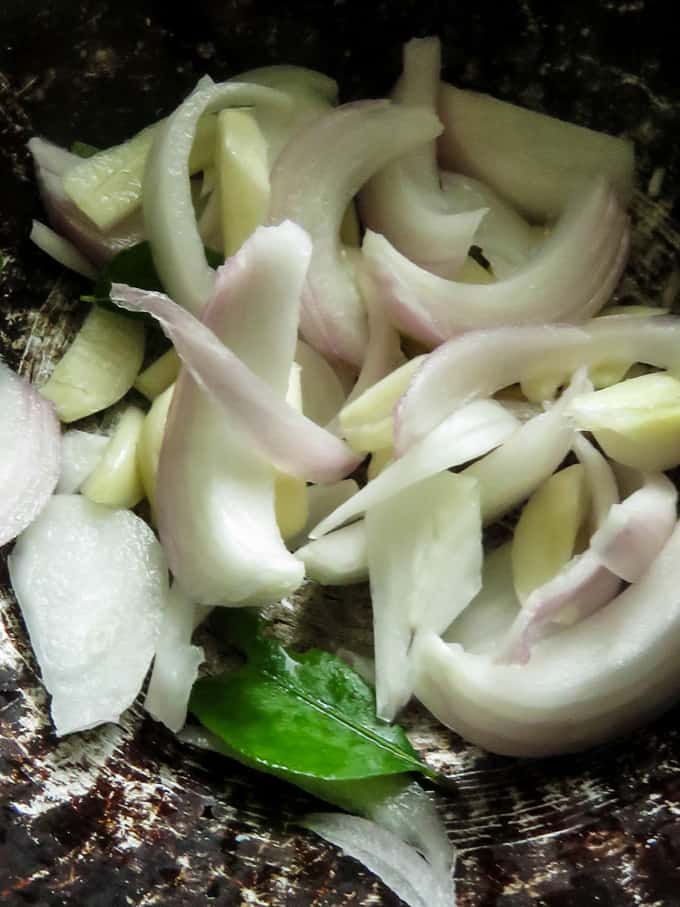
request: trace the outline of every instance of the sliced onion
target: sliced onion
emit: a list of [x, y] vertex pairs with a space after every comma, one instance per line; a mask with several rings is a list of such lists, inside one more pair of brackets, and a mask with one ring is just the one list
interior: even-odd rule
[[148, 525], [128, 510], [114, 510], [91, 502], [79, 495], [54, 495], [34, 522], [20, 537], [9, 560], [10, 576], [46, 686], [52, 697], [51, 713], [58, 736], [117, 720], [139, 693], [153, 655], [167, 593], [167, 570], [160, 545]]
[[[210, 328], [161, 294], [142, 291], [119, 284], [113, 284], [112, 299], [124, 307], [148, 312], [158, 319], [195, 381], [209, 393], [230, 418], [232, 430], [247, 439], [281, 471], [312, 481], [335, 481], [352, 471], [358, 460], [345, 444], [288, 405], [282, 397], [272, 393], [270, 386], [219, 340]], [[290, 223], [279, 236], [289, 253], [289, 269], [308, 260], [309, 245], [304, 233]], [[232, 284], [244, 293], [254, 276], [249, 254], [239, 254], [225, 267], [223, 287]], [[292, 278], [289, 286], [283, 285], [283, 274], [291, 273], [283, 262], [280, 282], [270, 287], [271, 299], [287, 299], [293, 291]], [[226, 301], [220, 287], [209, 312], [217, 318]], [[268, 354], [265, 347], [259, 347], [254, 368], [265, 367]], [[256, 232], [258, 248], [268, 244], [269, 231]], [[272, 321], [271, 305], [267, 318]]]
[[646, 477], [642, 487], [620, 503], [612, 506], [602, 524], [592, 537], [588, 550], [573, 559], [553, 579], [531, 593], [509, 633], [505, 658], [525, 664], [536, 642], [568, 625], [581, 620], [609, 603], [617, 593], [622, 579], [630, 583], [638, 582], [662, 550], [676, 525], [677, 490], [664, 475]]
[[74, 245], [39, 221], [33, 220], [30, 238], [33, 243], [59, 263], [82, 276], [95, 280], [97, 276], [97, 271], [88, 259], [84, 257]]
[[303, 414], [317, 424], [325, 426], [333, 420], [343, 405], [347, 396], [342, 383], [333, 369], [320, 353], [302, 340], [298, 340], [295, 358], [301, 369]]
[[518, 429], [518, 422], [500, 404], [492, 400], [480, 400], [460, 409], [411, 450], [388, 466], [372, 481], [365, 486], [353, 497], [320, 523], [310, 534], [313, 539], [327, 533], [412, 485], [438, 473], [481, 456], [507, 439]]
[[0, 546], [4, 545], [26, 529], [45, 506], [59, 479], [61, 452], [60, 429], [52, 405], [42, 398], [32, 386], [0, 361], [0, 449], [3, 453], [0, 462]]
[[627, 732], [671, 705], [680, 696], [680, 665], [677, 654], [680, 643], [680, 598], [677, 593], [680, 576], [680, 529], [676, 528], [662, 551], [640, 582], [629, 587], [607, 606], [588, 618], [537, 645], [527, 666], [496, 664], [491, 656], [466, 653], [459, 645], [448, 646], [432, 634], [416, 637], [414, 657], [419, 667], [416, 695], [438, 718], [470, 741], [489, 750], [508, 755], [539, 756], [580, 750]]
[[43, 138], [37, 136], [30, 139], [27, 146], [32, 155], [37, 168], [60, 177], [70, 169], [83, 161], [81, 157]]
[[198, 313], [212, 293], [215, 277], [214, 272], [207, 262], [202, 241], [198, 231], [192, 201], [188, 161], [198, 121], [203, 114], [225, 107], [264, 104], [286, 107], [288, 103], [286, 96], [269, 88], [245, 83], [227, 82], [199, 87], [165, 120], [156, 128], [144, 175], [143, 192], [144, 219], [149, 236], [155, 265], [164, 287], [178, 303], [194, 313]]
[[445, 877], [425, 860], [414, 847], [407, 845], [395, 834], [372, 821], [355, 816], [338, 813], [318, 813], [307, 815], [301, 824], [343, 850], [348, 855], [356, 859], [377, 876], [402, 900], [411, 907], [450, 907], [454, 902], [453, 885], [450, 875]]
[[[296, 344], [300, 295], [310, 255], [309, 241], [297, 225], [285, 224], [275, 228], [259, 228], [218, 274], [216, 293], [205, 312], [205, 325], [167, 299], [161, 298], [159, 311], [168, 310], [183, 331], [209, 337], [208, 344], [195, 344], [190, 354], [201, 360], [198, 371], [182, 369], [171, 402], [160, 459], [156, 495], [158, 529], [174, 576], [192, 600], [201, 604], [258, 604], [279, 599], [295, 590], [303, 579], [303, 566], [286, 550], [276, 520], [274, 501], [274, 469], [259, 440], [254, 450], [248, 425], [256, 422], [263, 400], [268, 420], [273, 412], [280, 421]], [[224, 408], [209, 395], [200, 380], [206, 370], [220, 371], [220, 357], [226, 361], [230, 377], [221, 386], [228, 389]], [[234, 391], [234, 384], [244, 380], [259, 389], [251, 409]], [[287, 445], [294, 437], [301, 446], [301, 436], [288, 426], [279, 436]], [[180, 355], [185, 354], [186, 334], [174, 335]], [[207, 387], [220, 386], [209, 375]], [[281, 430], [272, 422], [272, 439]]]
[[138, 462], [138, 445], [145, 420], [145, 412], [136, 406], [128, 406], [121, 415], [97, 465], [83, 483], [80, 490], [83, 495], [96, 503], [116, 508], [133, 508], [144, 498], [144, 489]]
[[295, 555], [304, 565], [306, 577], [324, 585], [351, 585], [368, 580], [368, 561], [364, 520], [360, 520], [312, 541], [296, 550]]
[[409, 654], [415, 632], [425, 628], [441, 634], [475, 596], [481, 587], [482, 541], [478, 483], [473, 479], [445, 471], [408, 487], [380, 504], [368, 508], [365, 521], [375, 646], [376, 690], [376, 709], [379, 717], [391, 722], [412, 696], [413, 683]]
[[585, 320], [605, 305], [614, 289], [624, 266], [629, 242], [628, 220], [613, 191], [602, 181], [597, 181], [572, 201], [553, 233], [534, 258], [509, 277], [488, 285], [470, 284], [447, 280], [429, 273], [403, 256], [383, 237], [369, 231], [365, 235], [363, 249], [368, 276], [395, 323], [402, 331], [425, 343], [440, 343], [462, 332], [506, 324], [530, 324]]
[[190, 644], [194, 625], [194, 607], [175, 583], [168, 594], [168, 600], [162, 618], [149, 685], [144, 704], [146, 711], [176, 734], [186, 723], [188, 703], [192, 687], [198, 675], [198, 669], [204, 659], [204, 650]]
[[615, 475], [610, 465], [594, 445], [590, 442], [578, 431], [574, 436], [572, 447], [577, 458], [584, 468], [586, 481], [588, 486], [592, 516], [592, 527], [594, 532], [603, 525], [612, 507], [619, 503], [619, 492]]
[[[447, 196], [441, 189], [436, 159], [436, 145], [434, 139], [393, 161], [377, 172], [359, 194], [359, 205], [362, 221], [367, 228], [384, 236], [405, 256], [427, 270], [445, 277], [453, 277], [464, 262], [476, 232], [486, 212], [484, 206], [474, 211], [452, 212], [447, 203]], [[393, 93], [394, 100], [402, 107], [427, 109], [435, 116], [439, 86], [440, 56], [440, 41], [436, 38], [412, 39], [403, 48], [403, 73]]]
[[443, 171], [440, 175], [442, 190], [446, 197], [448, 210], [458, 213], [470, 212], [483, 208], [487, 210], [475, 234], [475, 245], [481, 247], [484, 256], [491, 265], [494, 275], [502, 280], [528, 261], [535, 245], [533, 229], [519, 213], [485, 184], [465, 175]]
[[367, 338], [366, 317], [351, 267], [344, 257], [339, 240], [340, 224], [348, 204], [363, 184], [386, 163], [437, 135], [439, 128], [437, 118], [423, 110], [408, 110], [380, 101], [367, 101], [342, 106], [296, 134], [277, 160], [272, 176], [269, 222], [275, 224], [289, 218], [308, 230], [313, 242], [313, 255], [305, 291], [301, 320], [302, 336], [330, 360], [341, 360], [358, 367], [362, 364]]
[[59, 478], [55, 491], [60, 494], [72, 494], [78, 491], [81, 485], [94, 469], [100, 460], [104, 449], [108, 445], [109, 438], [105, 435], [81, 431], [75, 429], [66, 432], [62, 437], [61, 450], [61, 469]]
[[445, 168], [480, 179], [532, 219], [541, 221], [559, 216], [568, 202], [589, 179], [602, 175], [612, 183], [624, 204], [630, 200], [634, 183], [634, 148], [630, 141], [613, 137], [516, 106], [476, 92], [464, 91], [442, 82], [438, 112], [446, 128], [439, 141], [440, 159]]
[[397, 451], [402, 452], [422, 438], [459, 406], [478, 396], [489, 396], [532, 375], [555, 373], [555, 362], [568, 375], [581, 366], [588, 366], [600, 361], [615, 349], [617, 356], [671, 370], [680, 370], [680, 319], [671, 317], [644, 319], [622, 315], [595, 319], [581, 326], [557, 325], [508, 327], [470, 333], [451, 340], [429, 355], [399, 403], [395, 430]]

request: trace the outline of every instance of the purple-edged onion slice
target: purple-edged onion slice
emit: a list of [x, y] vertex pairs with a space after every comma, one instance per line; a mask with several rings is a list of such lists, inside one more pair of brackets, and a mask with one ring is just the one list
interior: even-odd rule
[[538, 324], [584, 320], [594, 315], [605, 305], [615, 288], [625, 263], [629, 242], [628, 219], [612, 190], [600, 179], [574, 198], [555, 229], [534, 258], [508, 277], [491, 284], [479, 285], [444, 279], [423, 269], [400, 253], [384, 236], [368, 231], [363, 242], [365, 267], [376, 292], [399, 329], [426, 344], [438, 344], [462, 332], [505, 325]]
[[414, 643], [414, 659], [418, 669], [416, 695], [437, 718], [471, 742], [497, 753], [519, 756], [541, 756], [580, 750], [615, 737], [649, 720], [677, 700], [680, 690], [680, 662], [677, 656], [680, 638], [680, 528], [676, 528], [657, 558], [643, 577], [590, 617], [537, 644], [527, 665], [498, 664], [492, 654], [472, 654], [456, 644], [448, 645], [432, 633], [418, 635]]
[[[303, 565], [285, 548], [275, 515], [275, 471], [266, 446], [256, 439], [266, 420], [271, 428], [269, 440], [295, 440], [300, 447], [307, 447], [302, 434], [286, 423], [281, 413], [287, 413], [285, 397], [296, 345], [300, 297], [311, 251], [308, 239], [300, 228], [290, 223], [274, 228], [259, 228], [218, 273], [215, 295], [204, 311], [205, 325], [167, 300], [165, 306], [198, 336], [207, 332], [209, 343], [186, 346], [186, 334], [174, 334], [177, 349], [185, 362], [174, 391], [160, 456], [156, 494], [156, 513], [159, 532], [175, 579], [193, 602], [208, 605], [260, 604], [291, 594], [303, 579]], [[336, 439], [309, 421], [303, 422], [311, 434]], [[257, 387], [255, 396], [242, 396], [240, 382]], [[221, 386], [222, 406], [205, 390]], [[218, 381], [212, 373], [221, 369], [225, 372]], [[320, 448], [314, 454], [325, 465]]]
[[359, 368], [363, 362], [367, 338], [366, 314], [357, 288], [352, 264], [341, 247], [339, 236], [340, 225], [349, 202], [367, 180], [389, 161], [434, 138], [441, 131], [438, 119], [426, 110], [402, 108], [387, 101], [365, 101], [342, 106], [297, 133], [282, 151], [272, 172], [269, 222], [273, 224], [289, 219], [306, 229], [312, 238], [313, 254], [303, 300], [301, 329], [304, 339], [331, 360], [340, 360]]
[[[386, 165], [365, 185], [359, 196], [359, 205], [362, 221], [367, 228], [384, 236], [405, 256], [427, 270], [445, 277], [453, 277], [463, 264], [486, 209], [483, 205], [476, 210], [452, 211], [448, 204], [448, 195], [442, 192], [436, 158], [436, 145], [434, 139]], [[406, 108], [421, 108], [436, 113], [440, 65], [440, 41], [436, 38], [412, 39], [404, 46], [402, 75], [393, 93], [394, 101]]]
[[0, 449], [3, 453], [0, 462], [0, 546], [4, 545], [26, 529], [44, 507], [56, 486], [60, 474], [61, 440], [59, 424], [52, 405], [46, 400], [25, 380], [0, 361]]
[[402, 452], [421, 439], [459, 407], [473, 399], [492, 395], [502, 388], [541, 374], [554, 374], [556, 370], [568, 375], [580, 367], [593, 365], [613, 355], [673, 371], [680, 369], [680, 318], [668, 317], [647, 319], [619, 315], [606, 318], [596, 318], [580, 326], [554, 325], [507, 327], [469, 333], [451, 340], [429, 355], [413, 378], [398, 406], [395, 434], [396, 449]]
[[[266, 363], [269, 354], [265, 346], [259, 346], [251, 368], [246, 363], [246, 358], [235, 355], [210, 328], [213, 318], [228, 301], [225, 293], [219, 292], [211, 306], [212, 315], [203, 323], [162, 294], [139, 290], [115, 283], [111, 292], [115, 302], [126, 309], [150, 312], [158, 320], [193, 378], [229, 417], [232, 434], [238, 434], [266, 459], [282, 471], [310, 481], [329, 482], [343, 478], [355, 468], [359, 459], [343, 442], [289, 406], [255, 370]], [[302, 231], [289, 223], [281, 236], [286, 236], [291, 268], [310, 253], [308, 240]], [[249, 254], [231, 259], [224, 273], [225, 281], [232, 280], [237, 287], [246, 284], [253, 272]], [[270, 288], [271, 298], [285, 299], [292, 290], [284, 285], [282, 280]], [[266, 243], [266, 232], [257, 239], [257, 244]], [[263, 318], [270, 323], [273, 319], [271, 311]]]

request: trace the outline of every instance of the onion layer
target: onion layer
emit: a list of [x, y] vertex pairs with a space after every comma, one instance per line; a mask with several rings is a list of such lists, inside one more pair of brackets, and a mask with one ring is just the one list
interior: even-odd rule
[[301, 330], [304, 338], [329, 359], [344, 361], [356, 367], [362, 365], [367, 337], [366, 317], [351, 267], [340, 246], [339, 235], [341, 220], [350, 201], [364, 183], [385, 164], [438, 134], [440, 128], [436, 117], [424, 110], [404, 109], [383, 101], [367, 101], [342, 106], [296, 134], [278, 158], [272, 176], [269, 222], [275, 224], [289, 218], [307, 230], [313, 240], [313, 255], [303, 300]]

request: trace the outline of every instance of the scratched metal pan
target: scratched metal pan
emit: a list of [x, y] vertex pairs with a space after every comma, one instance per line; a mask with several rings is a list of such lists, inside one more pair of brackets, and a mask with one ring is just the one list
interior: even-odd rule
[[[0, 250], [10, 257], [0, 295], [0, 353], [26, 376], [43, 379], [83, 316], [75, 283], [27, 243], [26, 234], [39, 206], [25, 143], [34, 132], [66, 144], [77, 138], [100, 145], [115, 143], [172, 108], [205, 70], [218, 78], [255, 65], [283, 61], [318, 67], [338, 78], [346, 97], [382, 95], [397, 72], [401, 42], [415, 34], [438, 33], [443, 39], [446, 74], [457, 82], [582, 123], [633, 137], [640, 157], [633, 260], [619, 295], [641, 301], [675, 296], [680, 117], [676, 30], [660, 4], [614, 0], [470, 2], [302, 2], [288, 5], [250, 0], [174, 4], [136, 0], [2, 0], [0, 10]], [[118, 728], [110, 726], [58, 742], [49, 727], [45, 697], [0, 557], [0, 902], [12, 905], [268, 905], [396, 905], [398, 900], [356, 863], [295, 826], [295, 819], [319, 804], [287, 785], [182, 746], [135, 707]], [[680, 903], [680, 739], [677, 710], [626, 739], [569, 759], [527, 762], [488, 756], [436, 725], [414, 706], [404, 719], [423, 756], [458, 782], [454, 793], [436, 795], [453, 841], [461, 849], [456, 871], [460, 907], [547, 905], [551, 907], [671, 907]], [[307, 590], [279, 625], [295, 642], [369, 649], [370, 623], [366, 590], [358, 586], [345, 594]], [[661, 196], [651, 197], [647, 185], [656, 168], [665, 168]]]

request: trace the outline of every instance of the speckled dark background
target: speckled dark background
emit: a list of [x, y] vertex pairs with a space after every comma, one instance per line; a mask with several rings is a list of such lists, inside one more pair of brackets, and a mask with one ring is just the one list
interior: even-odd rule
[[[116, 142], [171, 108], [205, 70], [217, 77], [279, 60], [322, 68], [339, 79], [346, 97], [384, 94], [397, 71], [401, 42], [415, 34], [440, 33], [447, 76], [461, 83], [636, 139], [640, 166], [633, 259], [619, 295], [630, 299], [671, 301], [677, 292], [677, 213], [680, 118], [676, 31], [669, 4], [614, 0], [583, 2], [341, 2], [266, 3], [249, 0], [179, 4], [96, 0], [77, 2], [2, 0], [0, 11], [0, 250], [11, 257], [0, 288], [0, 353], [14, 366], [40, 381], [82, 317], [77, 283], [27, 244], [29, 218], [40, 211], [24, 142], [36, 131], [65, 144], [77, 138], [102, 145]], [[0, 901], [9, 905], [266, 905], [397, 905], [397, 900], [354, 862], [294, 826], [295, 818], [319, 804], [288, 786], [180, 745], [134, 708], [120, 729], [106, 728], [58, 742], [46, 722], [46, 704], [0, 557]], [[456, 794], [436, 795], [459, 853], [456, 875], [460, 907], [673, 907], [680, 904], [680, 744], [677, 710], [630, 738], [577, 757], [536, 763], [489, 757], [437, 727], [414, 706], [405, 716], [412, 738], [428, 760], [458, 782]], [[337, 596], [308, 587], [292, 610], [280, 609], [281, 630], [293, 640], [368, 647], [370, 623], [364, 589]], [[656, 167], [666, 168], [662, 195], [653, 199], [646, 189]]]

